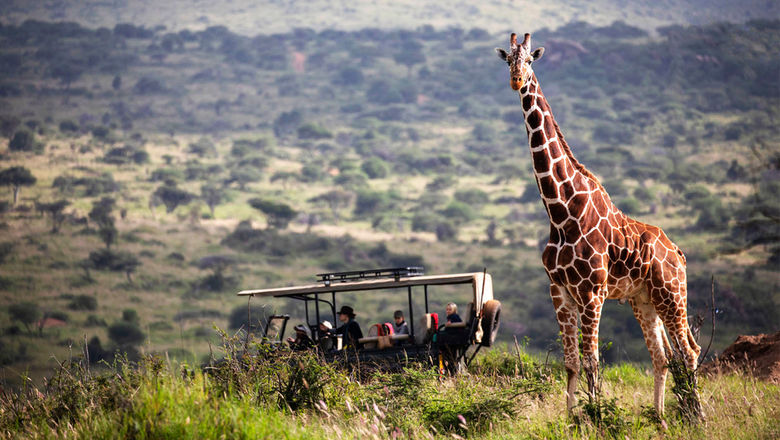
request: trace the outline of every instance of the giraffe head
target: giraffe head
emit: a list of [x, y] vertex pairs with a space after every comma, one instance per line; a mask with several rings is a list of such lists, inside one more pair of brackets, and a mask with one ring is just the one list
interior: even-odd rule
[[510, 51], [508, 52], [500, 48], [495, 49], [501, 59], [503, 59], [510, 66], [510, 84], [513, 90], [518, 90], [529, 81], [533, 73], [531, 66], [532, 62], [541, 58], [544, 52], [543, 46], [532, 51], [530, 42], [531, 38], [529, 33], [525, 33], [523, 42], [518, 45], [516, 33], [512, 33], [510, 37]]

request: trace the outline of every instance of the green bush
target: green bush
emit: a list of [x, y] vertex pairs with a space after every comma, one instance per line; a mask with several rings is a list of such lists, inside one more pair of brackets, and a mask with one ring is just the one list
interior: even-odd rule
[[487, 194], [483, 191], [479, 189], [475, 188], [471, 188], [467, 189], [460, 189], [455, 192], [454, 197], [457, 201], [467, 204], [474, 207], [479, 207], [489, 202], [489, 198]]
[[374, 179], [383, 178], [388, 175], [388, 168], [386, 162], [378, 158], [374, 157], [369, 159], [368, 159], [361, 164], [361, 169], [369, 178]]
[[477, 217], [471, 206], [459, 201], [452, 201], [449, 205], [442, 210], [441, 214], [451, 221], [455, 222], [456, 224], [468, 222]]
[[326, 128], [316, 124], [312, 123], [308, 123], [300, 126], [297, 130], [298, 137], [301, 139], [311, 139], [315, 140], [324, 139], [329, 139], [333, 137], [333, 134]]
[[22, 302], [18, 303], [12, 304], [8, 307], [8, 313], [12, 321], [17, 321], [23, 324], [28, 331], [31, 332], [31, 326], [37, 322], [41, 317], [42, 313], [39, 307], [36, 303], [28, 302]]
[[141, 344], [144, 340], [146, 336], [137, 324], [123, 321], [119, 321], [108, 327], [108, 336], [117, 346], [122, 348]]
[[72, 310], [88, 310], [93, 311], [97, 309], [98, 303], [97, 299], [93, 296], [89, 295], [85, 295], [81, 294], [83, 295], [78, 295], [73, 298], [67, 306]]
[[33, 132], [27, 129], [21, 129], [16, 132], [9, 143], [9, 151], [43, 153], [44, 145], [36, 140]]
[[59, 130], [63, 133], [75, 133], [79, 131], [79, 127], [77, 123], [75, 121], [71, 120], [64, 120], [60, 122], [59, 126]]
[[106, 321], [103, 319], [94, 314], [89, 314], [85, 320], [84, 325], [86, 327], [106, 327], [107, 325]]

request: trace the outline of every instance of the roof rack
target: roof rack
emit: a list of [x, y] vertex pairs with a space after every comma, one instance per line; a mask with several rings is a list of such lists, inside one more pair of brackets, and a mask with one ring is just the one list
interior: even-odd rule
[[394, 278], [396, 282], [402, 277], [411, 277], [424, 275], [424, 267], [402, 267], [400, 268], [388, 268], [365, 270], [325, 273], [317, 274], [318, 280], [328, 286], [333, 282], [343, 282], [366, 279], [379, 278]]

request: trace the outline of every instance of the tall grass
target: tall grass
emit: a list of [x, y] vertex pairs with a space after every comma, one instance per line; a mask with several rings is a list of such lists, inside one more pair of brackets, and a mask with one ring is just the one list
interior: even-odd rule
[[160, 358], [146, 357], [136, 365], [120, 359], [98, 371], [89, 371], [79, 360], [62, 364], [42, 388], [31, 387], [0, 394], [0, 438], [337, 438], [490, 438], [684, 438], [731, 439], [778, 438], [780, 431], [780, 387], [745, 376], [724, 376], [700, 379], [700, 396], [707, 418], [695, 425], [674, 411], [668, 411], [666, 420], [653, 419], [647, 410], [652, 397], [652, 377], [634, 366], [620, 365], [604, 369], [600, 418], [595, 420], [580, 406], [571, 418], [565, 410], [563, 369], [559, 363], [538, 359], [521, 350], [493, 351], [477, 357], [466, 374], [444, 378], [427, 365], [408, 366], [400, 371], [362, 374], [323, 362], [317, 354], [272, 350], [260, 343], [227, 338], [219, 358], [203, 369], [173, 364]]

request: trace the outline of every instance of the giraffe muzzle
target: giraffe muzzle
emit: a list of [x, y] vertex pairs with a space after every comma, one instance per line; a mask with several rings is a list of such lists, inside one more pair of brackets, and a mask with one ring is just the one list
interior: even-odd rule
[[518, 77], [519, 78], [514, 78], [510, 81], [510, 85], [512, 89], [516, 91], [523, 87], [524, 83], [523, 79]]

